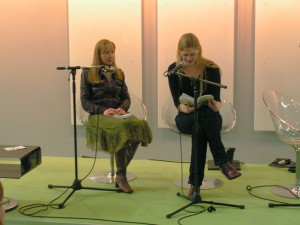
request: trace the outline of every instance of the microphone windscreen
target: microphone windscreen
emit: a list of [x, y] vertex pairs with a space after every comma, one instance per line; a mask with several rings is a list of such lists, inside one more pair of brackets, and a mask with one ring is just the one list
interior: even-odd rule
[[185, 61], [181, 61], [180, 64], [182, 67], [186, 66], [187, 64]]

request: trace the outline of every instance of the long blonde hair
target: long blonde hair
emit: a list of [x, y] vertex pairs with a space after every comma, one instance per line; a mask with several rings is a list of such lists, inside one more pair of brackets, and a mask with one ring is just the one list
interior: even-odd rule
[[219, 68], [219, 66], [211, 60], [207, 59], [202, 56], [202, 49], [199, 41], [197, 37], [197, 36], [192, 33], [186, 33], [182, 35], [178, 43], [177, 54], [177, 58], [176, 63], [177, 65], [182, 61], [181, 52], [188, 48], [193, 48], [198, 50], [199, 51], [198, 56], [195, 63], [197, 67], [199, 67], [202, 74], [199, 75], [202, 76], [203, 76], [203, 72], [205, 67], [208, 67]]
[[[105, 39], [101, 39], [103, 40], [98, 41], [95, 46], [93, 58], [92, 66], [98, 66], [103, 65], [103, 62], [101, 58], [101, 53], [107, 52], [106, 51], [107, 49], [111, 49], [115, 51], [116, 47], [114, 43], [112, 41]], [[99, 73], [99, 68], [92, 68], [89, 70], [88, 81], [91, 83], [98, 83], [100, 82]], [[120, 69], [116, 66], [115, 59], [112, 66], [116, 68], [116, 72], [117, 76], [119, 79], [123, 79], [123, 74]]]

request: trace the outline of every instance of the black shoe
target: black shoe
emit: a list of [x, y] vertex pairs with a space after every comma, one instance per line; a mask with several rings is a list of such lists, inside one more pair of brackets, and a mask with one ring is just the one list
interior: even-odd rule
[[296, 163], [294, 162], [292, 162], [289, 167], [288, 170], [289, 172], [296, 173]]

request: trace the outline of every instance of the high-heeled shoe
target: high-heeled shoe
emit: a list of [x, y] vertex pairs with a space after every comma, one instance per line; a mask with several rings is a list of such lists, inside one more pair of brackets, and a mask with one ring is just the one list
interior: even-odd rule
[[119, 174], [121, 175], [116, 175], [115, 181], [116, 183], [115, 182], [116, 187], [121, 189], [123, 193], [128, 193], [128, 194], [133, 192], [133, 190], [130, 186], [128, 182], [125, 174]]
[[223, 174], [230, 180], [236, 179], [237, 178], [241, 176], [242, 174], [238, 171], [228, 162], [225, 163], [221, 165], [220, 164], [220, 168]]

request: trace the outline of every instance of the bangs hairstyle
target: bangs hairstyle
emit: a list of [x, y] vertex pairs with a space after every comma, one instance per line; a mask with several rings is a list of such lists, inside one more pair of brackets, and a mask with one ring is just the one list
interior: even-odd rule
[[[116, 48], [115, 44], [111, 41], [106, 39], [101, 39], [103, 40], [98, 41], [95, 46], [93, 58], [92, 66], [99, 66], [103, 65], [103, 62], [101, 58], [101, 53], [104, 53], [108, 51], [112, 51], [115, 52]], [[99, 68], [92, 68], [89, 70], [89, 74], [88, 81], [92, 83], [99, 83], [100, 81], [100, 79], [98, 75], [99, 73]], [[116, 73], [117, 77], [121, 79], [123, 78], [122, 74], [120, 70], [116, 65], [115, 61], [114, 59], [112, 66], [116, 68]]]

